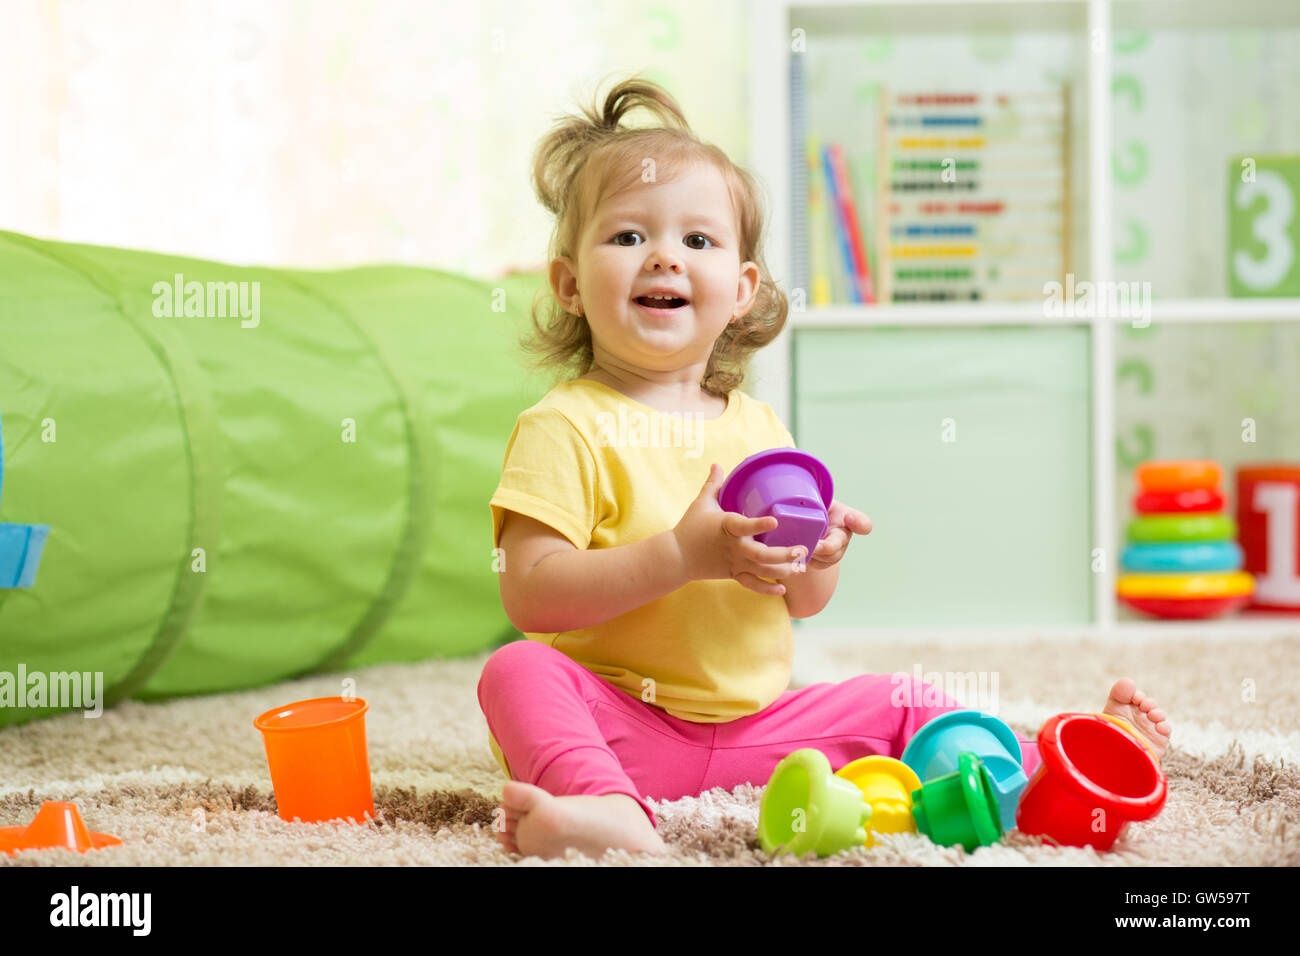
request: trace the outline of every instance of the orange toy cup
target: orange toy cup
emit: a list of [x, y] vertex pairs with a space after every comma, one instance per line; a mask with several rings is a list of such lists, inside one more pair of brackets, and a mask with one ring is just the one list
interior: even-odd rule
[[55, 848], [63, 848], [80, 853], [122, 844], [122, 840], [112, 835], [88, 831], [75, 803], [66, 801], [45, 801], [29, 826], [0, 827], [0, 851], [10, 855], [25, 850]]
[[288, 822], [296, 819], [308, 823], [348, 819], [359, 822], [374, 813], [364, 720], [368, 704], [360, 698], [327, 697], [301, 701], [272, 709], [255, 718], [254, 725], [262, 733], [280, 817]]

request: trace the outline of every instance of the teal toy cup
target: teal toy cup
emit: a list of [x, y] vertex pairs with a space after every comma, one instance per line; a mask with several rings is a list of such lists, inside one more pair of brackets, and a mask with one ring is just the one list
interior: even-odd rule
[[789, 754], [774, 769], [761, 800], [758, 832], [762, 849], [769, 854], [788, 852], [800, 856], [812, 851], [822, 858], [851, 847], [865, 845], [867, 838], [866, 824], [872, 813], [872, 807], [863, 800], [863, 791], [849, 781], [834, 775], [827, 757], [817, 749], [805, 748]]
[[964, 752], [959, 755], [957, 771], [931, 780], [912, 793], [912, 812], [918, 830], [938, 845], [962, 845], [967, 852], [997, 842], [1003, 834], [999, 808], [994, 792], [992, 778], [976, 754]]
[[958, 710], [941, 715], [925, 724], [910, 740], [901, 758], [925, 782], [958, 771], [960, 753], [971, 752], [978, 756], [989, 776], [999, 808], [1000, 824], [1003, 830], [1014, 829], [1017, 804], [1028, 781], [1023, 769], [1020, 743], [1013, 731], [998, 718], [973, 710]]

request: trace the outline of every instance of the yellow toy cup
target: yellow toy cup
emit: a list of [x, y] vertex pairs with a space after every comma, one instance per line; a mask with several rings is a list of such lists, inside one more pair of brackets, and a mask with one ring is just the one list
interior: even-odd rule
[[916, 824], [912, 812], [912, 792], [921, 789], [922, 783], [914, 770], [899, 760], [887, 756], [871, 755], [854, 761], [837, 771], [836, 775], [851, 782], [862, 791], [863, 799], [872, 809], [865, 845], [872, 846], [877, 842], [873, 833], [893, 833], [916, 832]]
[[350, 818], [357, 823], [374, 812], [364, 721], [368, 703], [358, 698], [327, 697], [300, 701], [264, 712], [253, 723], [262, 734], [280, 818], [312, 823]]

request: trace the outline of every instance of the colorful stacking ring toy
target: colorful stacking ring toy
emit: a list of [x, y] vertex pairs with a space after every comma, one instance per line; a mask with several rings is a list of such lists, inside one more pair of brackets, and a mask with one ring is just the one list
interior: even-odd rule
[[1143, 492], [1136, 495], [1133, 502], [1134, 510], [1140, 514], [1198, 512], [1220, 512], [1225, 504], [1224, 496], [1218, 490], [1207, 488], [1199, 488], [1180, 492]]
[[1218, 488], [1221, 477], [1221, 468], [1216, 462], [1207, 460], [1149, 461], [1138, 466], [1135, 473], [1139, 487], [1145, 492], [1174, 493]]
[[1224, 614], [1248, 604], [1255, 587], [1253, 576], [1240, 570], [1245, 566], [1245, 552], [1234, 540], [1238, 532], [1237, 521], [1223, 513], [1224, 497], [1218, 488], [1222, 471], [1216, 462], [1199, 460], [1151, 461], [1137, 467], [1135, 475], [1140, 491], [1133, 500], [1138, 516], [1129, 522], [1127, 532], [1128, 544], [1119, 561], [1123, 572], [1117, 583], [1117, 598], [1139, 612], [1163, 618], [1205, 618]]
[[1221, 514], [1203, 514], [1191, 513], [1170, 515], [1148, 515], [1132, 519], [1128, 525], [1127, 536], [1130, 543], [1154, 543], [1200, 541], [1222, 541], [1236, 539], [1236, 523], [1231, 517]]
[[1243, 563], [1243, 554], [1239, 545], [1232, 541], [1213, 542], [1161, 543], [1131, 545], [1123, 551], [1121, 563], [1124, 570], [1132, 572], [1173, 572], [1184, 573], [1240, 570]]
[[1253, 575], [1240, 571], [1226, 572], [1190, 574], [1136, 574], [1122, 575], [1117, 583], [1120, 598], [1232, 598], [1250, 594], [1254, 587]]

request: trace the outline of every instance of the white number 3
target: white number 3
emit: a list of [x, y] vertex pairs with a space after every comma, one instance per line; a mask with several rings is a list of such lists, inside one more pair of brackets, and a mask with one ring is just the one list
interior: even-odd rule
[[1238, 183], [1235, 199], [1237, 210], [1248, 209], [1258, 195], [1267, 201], [1263, 212], [1255, 217], [1252, 224], [1252, 235], [1268, 247], [1263, 259], [1254, 259], [1241, 249], [1235, 250], [1233, 258], [1233, 268], [1239, 280], [1252, 289], [1262, 291], [1270, 289], [1280, 284], [1290, 271], [1295, 257], [1294, 245], [1287, 232], [1294, 210], [1294, 198], [1286, 181], [1273, 170], [1260, 170], [1255, 182]]

